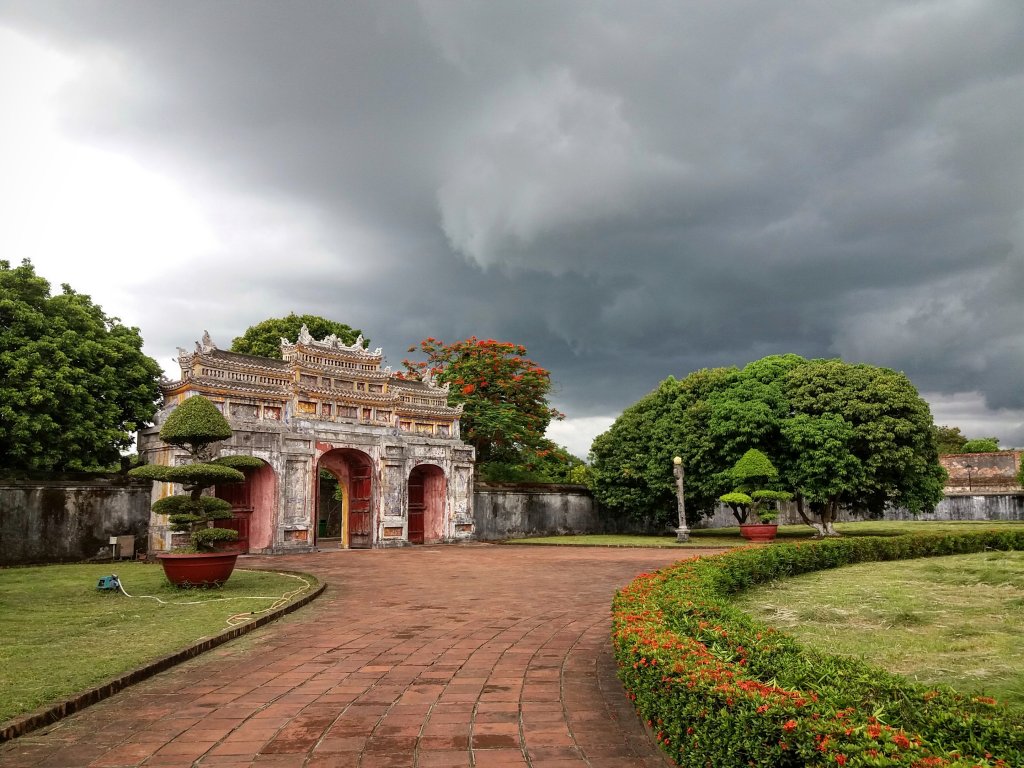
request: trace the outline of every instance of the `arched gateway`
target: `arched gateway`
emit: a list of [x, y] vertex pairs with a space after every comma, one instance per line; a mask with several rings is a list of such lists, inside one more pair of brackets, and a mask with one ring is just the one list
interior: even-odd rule
[[[213, 401], [230, 422], [234, 435], [221, 446], [221, 455], [244, 454], [263, 459], [264, 466], [247, 472], [246, 484], [217, 490], [236, 510], [232, 526], [240, 530], [240, 546], [253, 553], [309, 551], [315, 547], [365, 548], [461, 540], [473, 536], [472, 491], [473, 449], [459, 440], [459, 409], [447, 406], [447, 387], [397, 377], [381, 366], [382, 350], [368, 351], [361, 338], [350, 347], [333, 336], [315, 341], [304, 327], [295, 345], [281, 339], [282, 360], [233, 353], [218, 349], [206, 333], [192, 353], [179, 348], [180, 380], [162, 384], [164, 402], [155, 426], [139, 433], [139, 452], [149, 464], [171, 464], [183, 460], [184, 454], [159, 440], [159, 426], [183, 399], [199, 394]], [[154, 514], [150, 527], [150, 552], [166, 551], [173, 545], [165, 517]], [[154, 483], [154, 497], [168, 495], [172, 486]]]

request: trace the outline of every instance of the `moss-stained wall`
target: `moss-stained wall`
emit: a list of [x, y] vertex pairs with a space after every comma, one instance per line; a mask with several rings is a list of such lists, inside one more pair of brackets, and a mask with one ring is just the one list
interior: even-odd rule
[[481, 484], [476, 484], [474, 496], [474, 522], [476, 539], [485, 541], [560, 534], [605, 532], [591, 493], [584, 486], [529, 484]]
[[26, 478], [0, 477], [0, 565], [79, 561], [110, 556], [109, 537], [131, 534], [136, 536], [136, 550], [145, 551], [150, 513], [150, 482], [130, 480], [120, 475], [31, 476]]

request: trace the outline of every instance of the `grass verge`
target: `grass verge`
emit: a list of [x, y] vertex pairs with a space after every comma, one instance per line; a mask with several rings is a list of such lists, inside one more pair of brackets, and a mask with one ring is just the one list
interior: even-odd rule
[[[0, 723], [73, 694], [253, 618], [295, 590], [301, 590], [290, 599], [298, 599], [317, 584], [313, 577], [303, 576], [309, 587], [292, 575], [237, 569], [221, 589], [180, 590], [168, 585], [159, 566], [136, 563], [121, 563], [114, 565], [60, 565], [0, 570]], [[117, 592], [105, 592], [95, 589], [100, 577], [116, 571], [131, 598]], [[142, 595], [157, 597], [166, 604], [146, 598]]]
[[782, 629], [806, 645], [837, 654], [856, 657], [927, 685], [946, 684], [966, 693], [981, 694], [1024, 706], [1024, 586], [1024, 552], [992, 552], [918, 560], [851, 565], [836, 573], [819, 572], [785, 580], [740, 594], [733, 605], [765, 622]]
[[[733, 528], [691, 530], [690, 540], [685, 543], [677, 543], [674, 535], [658, 536], [603, 534], [550, 536], [510, 539], [502, 543], [534, 545], [638, 547], [678, 548], [733, 547], [747, 545], [747, 541], [740, 536], [739, 527]], [[973, 531], [988, 530], [1024, 529], [1024, 523], [1018, 522], [983, 521], [866, 521], [841, 523], [836, 526], [840, 533], [851, 536], [897, 536], [918, 533], [965, 533]], [[778, 528], [778, 540], [787, 541], [811, 540], [815, 531], [806, 525], [785, 525]]]

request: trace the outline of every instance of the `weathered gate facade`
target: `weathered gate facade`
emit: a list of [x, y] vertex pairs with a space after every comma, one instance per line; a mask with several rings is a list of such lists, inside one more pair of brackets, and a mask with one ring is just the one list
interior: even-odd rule
[[[462, 540], [472, 538], [473, 449], [459, 440], [459, 409], [447, 406], [448, 390], [431, 382], [402, 379], [381, 366], [382, 350], [368, 351], [361, 339], [349, 346], [332, 336], [316, 341], [304, 327], [295, 345], [281, 339], [282, 360], [233, 353], [218, 349], [206, 333], [192, 353], [179, 348], [180, 380], [163, 383], [164, 404], [153, 427], [139, 433], [139, 453], [148, 463], [165, 464], [184, 461], [186, 454], [159, 441], [159, 427], [174, 408], [187, 397], [202, 395], [214, 402], [231, 424], [234, 435], [220, 446], [220, 455], [246, 454], [263, 460], [263, 467], [246, 471], [246, 483], [217, 488], [217, 494], [233, 503], [234, 519], [226, 524], [239, 532], [239, 549], [256, 553], [309, 551], [315, 547], [370, 548]], [[150, 552], [166, 551], [175, 545], [164, 516], [154, 515], [150, 525]], [[154, 500], [173, 491], [171, 484], [155, 483]], [[335, 495], [322, 499], [323, 487]]]

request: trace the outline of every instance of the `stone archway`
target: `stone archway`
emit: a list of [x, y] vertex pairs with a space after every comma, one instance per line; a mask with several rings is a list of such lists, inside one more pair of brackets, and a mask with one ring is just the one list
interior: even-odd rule
[[341, 448], [331, 450], [323, 454], [317, 463], [317, 508], [320, 515], [319, 482], [319, 470], [325, 470], [335, 478], [341, 491], [341, 522], [338, 546], [342, 548], [369, 548], [373, 546], [373, 532], [375, 523], [373, 512], [373, 464], [370, 456], [360, 450]]
[[275, 527], [274, 511], [277, 494], [277, 479], [273, 469], [265, 460], [260, 467], [242, 469], [246, 477], [245, 482], [217, 486], [215, 492], [217, 497], [229, 501], [232, 505], [232, 519], [218, 522], [219, 527], [231, 528], [238, 531], [237, 550], [243, 553], [270, 551], [273, 546], [273, 535]]
[[437, 543], [445, 538], [445, 514], [447, 493], [446, 480], [443, 470], [438, 465], [422, 464], [417, 466], [411, 471], [408, 482], [408, 541], [413, 544]]

